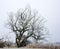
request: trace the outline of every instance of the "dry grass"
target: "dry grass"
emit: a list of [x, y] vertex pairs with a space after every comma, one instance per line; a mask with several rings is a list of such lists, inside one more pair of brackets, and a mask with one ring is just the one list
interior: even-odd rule
[[28, 45], [25, 47], [30, 48], [37, 48], [48, 49], [60, 49], [60, 46], [48, 45], [38, 45], [34, 44], [36, 45]]
[[[50, 44], [46, 45], [48, 44], [44, 45], [42, 45], [36, 44], [34, 45], [30, 44], [24, 47], [21, 48], [36, 48], [47, 49], [60, 49], [60, 46], [54, 46], [53, 44], [49, 45]], [[17, 48], [17, 46], [15, 44], [13, 45], [6, 44], [5, 42], [0, 42], [0, 48]]]
[[0, 48], [14, 48], [18, 46], [12, 44], [5, 41], [6, 42], [0, 41]]

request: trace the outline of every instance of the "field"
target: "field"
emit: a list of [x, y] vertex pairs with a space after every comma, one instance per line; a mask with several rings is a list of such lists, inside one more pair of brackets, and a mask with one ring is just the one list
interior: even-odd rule
[[[28, 44], [28, 45], [24, 47], [19, 47], [22, 48], [34, 48], [47, 49], [60, 49], [60, 46], [59, 46], [52, 44]], [[17, 48], [16, 44], [5, 42], [0, 42], [0, 48]]]

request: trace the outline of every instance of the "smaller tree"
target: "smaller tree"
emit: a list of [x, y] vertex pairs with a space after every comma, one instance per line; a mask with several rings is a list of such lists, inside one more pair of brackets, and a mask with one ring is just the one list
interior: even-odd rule
[[[25, 8], [25, 9], [18, 11], [16, 14], [10, 13], [9, 17], [8, 26], [15, 34], [16, 36], [16, 43], [18, 47], [24, 46], [27, 45], [28, 40], [27, 39], [31, 37], [32, 39], [33, 37], [36, 41], [40, 40], [44, 40], [46, 38], [42, 36], [44, 36], [44, 32], [46, 32], [46, 28], [44, 27], [44, 23], [45, 21], [43, 17], [39, 16], [38, 15], [36, 12], [31, 11], [31, 9], [29, 8]], [[26, 36], [26, 34], [27, 34], [27, 35]]]

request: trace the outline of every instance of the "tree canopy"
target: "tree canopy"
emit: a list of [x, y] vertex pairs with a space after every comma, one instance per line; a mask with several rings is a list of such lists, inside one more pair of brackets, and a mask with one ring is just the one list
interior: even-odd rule
[[45, 21], [44, 17], [43, 17], [39, 15], [38, 16], [38, 12], [33, 11], [29, 8], [24, 8], [26, 9], [21, 9], [16, 12], [17, 13], [12, 13], [12, 12], [9, 14], [8, 27], [10, 29], [15, 33], [16, 37], [16, 43], [18, 47], [27, 45], [28, 41], [27, 39], [30, 37], [34, 38], [36, 41], [40, 40], [44, 40], [45, 39], [45, 35], [44, 37], [45, 33], [47, 33], [47, 30], [45, 26], [44, 25]]

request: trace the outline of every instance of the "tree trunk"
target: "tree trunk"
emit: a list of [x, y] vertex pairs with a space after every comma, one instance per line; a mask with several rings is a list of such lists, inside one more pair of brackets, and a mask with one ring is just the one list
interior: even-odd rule
[[26, 46], [27, 39], [26, 41], [24, 38], [24, 41], [23, 39], [21, 43], [20, 41], [17, 37], [16, 40], [17, 47], [21, 47]]
[[19, 39], [17, 37], [16, 40], [17, 47], [20, 47], [17, 40]]

